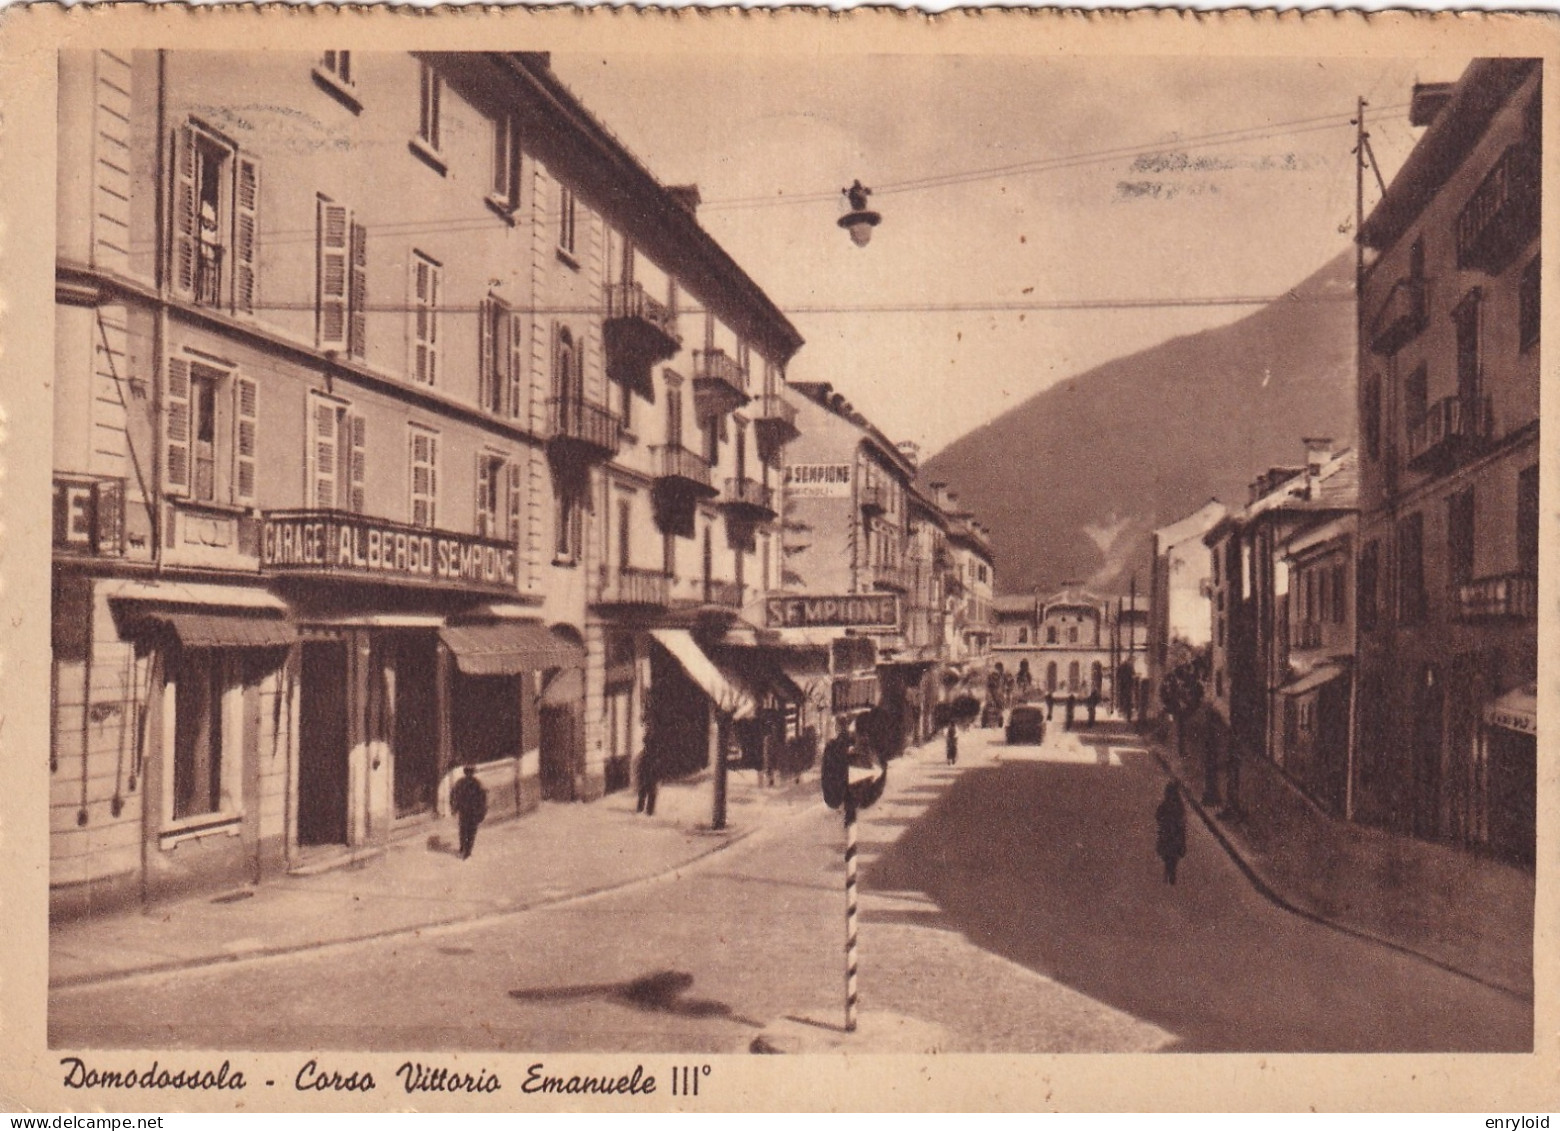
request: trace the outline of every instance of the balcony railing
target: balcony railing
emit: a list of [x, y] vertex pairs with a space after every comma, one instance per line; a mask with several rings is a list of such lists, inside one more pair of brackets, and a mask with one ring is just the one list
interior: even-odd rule
[[754, 423], [761, 441], [773, 448], [779, 447], [797, 438], [801, 434], [797, 425], [798, 409], [779, 394], [770, 393], [761, 396], [753, 407]]
[[740, 609], [743, 605], [743, 586], [735, 581], [711, 579], [703, 583], [703, 599], [705, 604], [732, 609]]
[[577, 398], [556, 398], [548, 401], [549, 421], [549, 441], [555, 450], [589, 460], [607, 459], [615, 455], [621, 447], [622, 423], [618, 416], [602, 406]]
[[1490, 398], [1486, 397], [1462, 397], [1454, 395], [1433, 403], [1421, 419], [1410, 423], [1407, 438], [1406, 462], [1410, 467], [1421, 470], [1443, 470], [1464, 451], [1475, 446], [1490, 436], [1492, 418]]
[[875, 588], [905, 593], [911, 590], [911, 571], [902, 565], [879, 564], [872, 567], [872, 582]]
[[882, 485], [868, 485], [861, 488], [859, 498], [860, 507], [864, 513], [873, 515], [885, 513], [887, 507], [887, 491]]
[[618, 282], [607, 286], [604, 331], [609, 377], [630, 386], [648, 388], [652, 366], [657, 362], [671, 358], [680, 350], [682, 342], [677, 329], [677, 314], [668, 305], [654, 298], [638, 282]]
[[1459, 214], [1456, 225], [1458, 266], [1498, 274], [1539, 232], [1541, 167], [1538, 145], [1531, 143], [1519, 143], [1508, 148], [1494, 164]]
[[773, 489], [751, 478], [727, 478], [719, 501], [720, 505], [729, 510], [757, 517], [773, 517], [775, 513], [773, 505]]
[[635, 568], [622, 568], [611, 571], [604, 570], [596, 604], [606, 606], [665, 608], [669, 604], [670, 580], [667, 575], [659, 571]]
[[1374, 352], [1386, 354], [1394, 353], [1423, 330], [1426, 323], [1425, 289], [1423, 279], [1402, 278], [1395, 283], [1378, 313], [1372, 326], [1371, 345]]
[[195, 302], [201, 305], [216, 306], [221, 304], [223, 247], [217, 245], [198, 243], [195, 277]]
[[668, 487], [679, 490], [689, 490], [708, 495], [715, 493], [708, 464], [701, 456], [679, 445], [666, 445], [653, 448], [658, 480]]
[[1511, 573], [1482, 578], [1452, 588], [1453, 619], [1465, 621], [1503, 618], [1533, 620], [1537, 617], [1537, 577], [1520, 573]]
[[1299, 649], [1315, 649], [1322, 647], [1323, 637], [1322, 626], [1320, 622], [1314, 621], [1301, 621], [1295, 627], [1294, 634], [1292, 640], [1292, 647]]
[[720, 349], [694, 351], [693, 378], [697, 412], [703, 418], [723, 415], [749, 402], [747, 372], [732, 358]]

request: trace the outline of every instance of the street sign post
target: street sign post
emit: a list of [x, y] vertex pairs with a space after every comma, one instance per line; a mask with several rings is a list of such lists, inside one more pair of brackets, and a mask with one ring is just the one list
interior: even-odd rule
[[886, 785], [886, 761], [863, 744], [856, 744], [844, 727], [824, 750], [821, 780], [825, 801], [830, 807], [843, 810], [845, 834], [846, 952], [846, 1001], [845, 1030], [852, 1033], [856, 1030], [858, 1001], [857, 982], [858, 911], [857, 888], [857, 811], [871, 806], [881, 797]]

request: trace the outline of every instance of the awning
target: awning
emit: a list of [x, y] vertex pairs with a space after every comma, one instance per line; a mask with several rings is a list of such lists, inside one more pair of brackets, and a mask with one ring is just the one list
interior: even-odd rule
[[234, 609], [267, 609], [283, 613], [289, 607], [282, 599], [266, 590], [247, 586], [172, 582], [163, 580], [107, 579], [99, 584], [99, 592], [108, 599], [169, 605], [213, 606]]
[[440, 637], [454, 656], [459, 670], [465, 674], [478, 676], [511, 675], [554, 668], [584, 667], [584, 650], [575, 642], [562, 638], [540, 623], [510, 622], [491, 624], [447, 626], [440, 629]]
[[1310, 672], [1284, 685], [1279, 689], [1282, 694], [1294, 696], [1310, 692], [1335, 679], [1347, 674], [1348, 668], [1335, 664], [1321, 664]]
[[1532, 684], [1523, 687], [1515, 688], [1505, 693], [1485, 707], [1484, 720], [1487, 725], [1536, 736], [1537, 732], [1537, 704], [1536, 685]]
[[290, 646], [297, 638], [296, 627], [287, 620], [268, 615], [169, 612], [147, 616], [144, 622], [171, 630], [184, 648], [265, 648]]
[[720, 652], [715, 662], [738, 675], [750, 690], [758, 690], [782, 701], [798, 704], [806, 701], [805, 693], [781, 667], [777, 658], [765, 649], [744, 647], [733, 647]]
[[734, 719], [744, 719], [752, 716], [755, 711], [754, 697], [743, 685], [741, 677], [728, 669], [723, 669], [703, 651], [685, 629], [652, 629], [650, 635], [675, 658], [687, 674], [706, 694], [718, 710]]

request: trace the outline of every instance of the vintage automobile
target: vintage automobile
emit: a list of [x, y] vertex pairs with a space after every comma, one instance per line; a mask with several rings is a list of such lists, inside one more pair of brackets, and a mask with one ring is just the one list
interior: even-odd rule
[[1006, 740], [1009, 745], [1024, 744], [1039, 744], [1043, 742], [1045, 727], [1045, 712], [1043, 706], [1019, 705], [1013, 708], [1006, 729]]

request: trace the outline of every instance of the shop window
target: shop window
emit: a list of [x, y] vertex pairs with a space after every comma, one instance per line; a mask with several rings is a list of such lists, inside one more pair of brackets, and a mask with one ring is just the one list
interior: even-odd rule
[[521, 150], [518, 124], [513, 117], [506, 115], [493, 120], [493, 163], [490, 201], [504, 213], [512, 213], [519, 208], [521, 185]]
[[423, 527], [436, 527], [438, 519], [437, 509], [438, 487], [438, 457], [439, 437], [437, 433], [416, 425], [411, 425], [409, 439], [410, 500], [409, 511], [411, 525]]
[[309, 441], [305, 462], [309, 488], [309, 504], [314, 507], [363, 513], [365, 509], [366, 459], [366, 422], [361, 415], [353, 413], [348, 403], [316, 392], [310, 394], [308, 427]]
[[354, 222], [351, 209], [322, 196], [317, 199], [316, 267], [316, 335], [318, 347], [323, 350], [343, 350], [361, 359], [366, 353], [366, 228]]
[[479, 334], [478, 397], [480, 406], [492, 414], [514, 418], [521, 415], [525, 369], [523, 328], [520, 315], [495, 296], [489, 296], [480, 303], [478, 314]]
[[200, 501], [252, 505], [255, 499], [258, 432], [258, 384], [253, 379], [192, 358], [172, 357], [168, 362], [164, 391], [164, 476], [167, 493]]
[[254, 157], [239, 152], [232, 144], [192, 123], [180, 128], [175, 139], [171, 273], [174, 290], [180, 297], [201, 306], [227, 306], [234, 311], [253, 313], [255, 304], [259, 198], [259, 164]]
[[175, 693], [175, 723], [173, 773], [173, 819], [177, 821], [220, 812], [223, 808], [223, 703], [224, 683], [222, 653], [211, 649], [185, 649], [179, 655], [174, 667]]
[[438, 383], [440, 346], [439, 331], [440, 306], [442, 283], [442, 266], [421, 252], [413, 251], [410, 271], [412, 328], [411, 338], [413, 345], [412, 372], [417, 382], [432, 386]]

